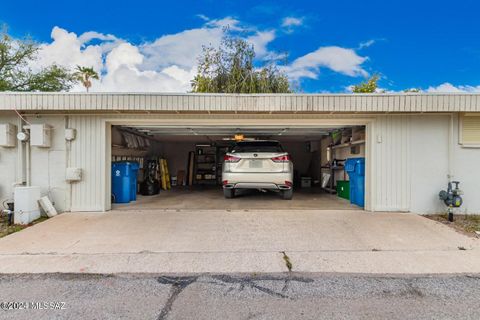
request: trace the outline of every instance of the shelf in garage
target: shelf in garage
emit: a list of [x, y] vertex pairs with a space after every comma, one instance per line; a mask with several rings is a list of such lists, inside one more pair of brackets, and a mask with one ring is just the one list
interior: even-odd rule
[[365, 144], [365, 140], [356, 140], [358, 141], [353, 141], [337, 145], [330, 147], [333, 149], [345, 148], [350, 147], [356, 145], [358, 145]]

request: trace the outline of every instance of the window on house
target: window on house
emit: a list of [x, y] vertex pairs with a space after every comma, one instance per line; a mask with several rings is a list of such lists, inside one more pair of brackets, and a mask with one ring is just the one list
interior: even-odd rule
[[480, 115], [474, 114], [469, 114], [467, 113], [460, 116], [460, 143], [465, 146], [480, 147]]

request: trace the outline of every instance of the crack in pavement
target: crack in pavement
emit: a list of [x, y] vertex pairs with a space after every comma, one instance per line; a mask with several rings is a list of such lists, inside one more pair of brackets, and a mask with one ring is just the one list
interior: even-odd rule
[[285, 262], [287, 268], [289, 272], [291, 272], [293, 267], [293, 265], [291, 261], [290, 260], [289, 255], [288, 257], [285, 251], [280, 252], [283, 254], [283, 259]]
[[[206, 280], [201, 282], [223, 286], [229, 286], [225, 294], [227, 294], [235, 290], [243, 291], [247, 287], [254, 289], [273, 297], [285, 299], [293, 299], [285, 294], [288, 285], [291, 281], [305, 283], [310, 283], [315, 281], [310, 278], [295, 276], [291, 273], [288, 273], [288, 278], [276, 276], [266, 275], [257, 276], [253, 278], [249, 276], [213, 275], [208, 277], [215, 281]], [[162, 276], [157, 278], [158, 283], [171, 286], [170, 294], [157, 319], [160, 320], [165, 320], [171, 311], [174, 303], [180, 294], [190, 285], [198, 281], [201, 276], [180, 276], [176, 277], [166, 276]], [[280, 293], [271, 289], [256, 283], [258, 281], [281, 281], [285, 283]], [[239, 285], [238, 289], [232, 285]]]
[[171, 285], [170, 295], [160, 313], [157, 319], [160, 320], [166, 319], [168, 315], [172, 308], [173, 304], [183, 290], [191, 284], [197, 281], [198, 276], [181, 277], [174, 277], [162, 276], [156, 280], [161, 284]]
[[[289, 282], [294, 281], [298, 282], [307, 283], [313, 282], [313, 279], [306, 278], [293, 276], [290, 273], [287, 279], [276, 277], [266, 275], [253, 278], [243, 277], [238, 277], [227, 275], [220, 275], [212, 276], [212, 278], [218, 281], [232, 285], [232, 284], [236, 284], [240, 285], [239, 291], [243, 291], [245, 287], [249, 287], [257, 290], [267, 294], [270, 296], [286, 299], [290, 299], [289, 296], [284, 294], [286, 291]], [[263, 286], [257, 284], [256, 281], [284, 281], [285, 283], [280, 293], [273, 290]], [[230, 287], [227, 293], [228, 293], [236, 289], [234, 287]]]

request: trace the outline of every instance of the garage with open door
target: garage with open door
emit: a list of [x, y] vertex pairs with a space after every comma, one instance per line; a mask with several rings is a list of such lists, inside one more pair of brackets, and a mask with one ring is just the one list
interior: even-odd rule
[[[112, 209], [121, 210], [197, 209], [229, 209], [233, 210], [274, 209], [357, 210], [365, 207], [366, 189], [365, 172], [367, 155], [366, 150], [366, 126], [357, 124], [301, 125], [217, 125], [200, 124], [177, 125], [142, 123], [131, 120], [112, 124], [110, 137], [111, 195]], [[277, 167], [279, 172], [291, 172], [291, 178], [282, 179], [272, 187], [266, 182]], [[234, 175], [241, 180], [233, 182], [227, 178], [234, 166], [242, 169]], [[257, 159], [241, 158], [242, 151], [249, 155]], [[286, 190], [291, 188], [293, 192], [290, 198]], [[265, 154], [265, 145], [272, 150]], [[235, 188], [229, 196], [229, 188]], [[289, 162], [294, 167], [288, 170]]]

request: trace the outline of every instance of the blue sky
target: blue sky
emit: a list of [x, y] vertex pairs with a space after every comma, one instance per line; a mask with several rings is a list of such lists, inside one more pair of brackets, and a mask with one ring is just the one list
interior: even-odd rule
[[232, 32], [245, 38], [253, 44], [258, 52], [258, 63], [285, 52], [289, 53], [288, 64], [283, 70], [300, 85], [301, 90], [307, 92], [345, 92], [350, 85], [360, 82], [367, 76], [377, 72], [382, 76], [380, 85], [383, 89], [397, 91], [414, 87], [429, 91], [480, 91], [480, 23], [478, 17], [480, 6], [478, 1], [334, 1], [213, 1], [209, 0], [185, 1], [44, 1], [17, 1], [3, 0], [0, 12], [0, 21], [9, 25], [10, 33], [17, 37], [28, 34], [43, 44], [36, 68], [54, 62], [70, 66], [78, 64], [93, 65], [104, 77], [92, 88], [101, 91], [186, 91], [196, 63], [195, 56], [204, 44], [217, 44], [222, 35], [224, 25], [230, 25]]

